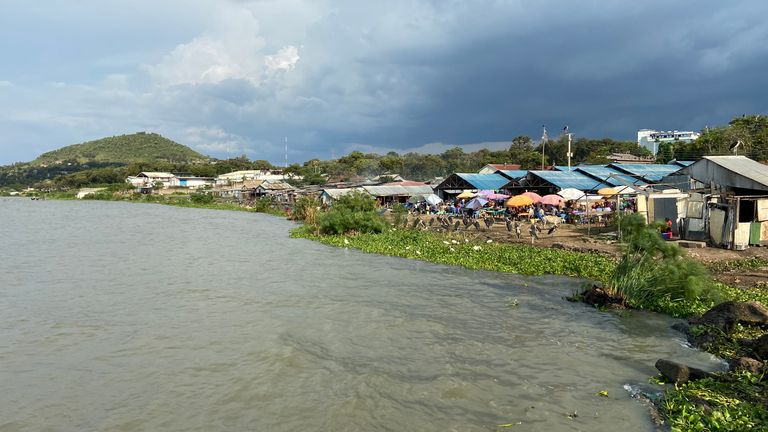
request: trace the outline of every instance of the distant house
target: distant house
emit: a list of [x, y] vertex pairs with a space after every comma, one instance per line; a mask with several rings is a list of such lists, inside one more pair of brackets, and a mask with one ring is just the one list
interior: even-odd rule
[[302, 177], [289, 174], [289, 175], [284, 174], [282, 170], [241, 170], [219, 175], [215, 180], [216, 186], [229, 185], [247, 180], [258, 180], [279, 181], [283, 181], [287, 179], [301, 179]]
[[488, 164], [481, 168], [478, 173], [481, 174], [493, 174], [499, 171], [509, 171], [520, 170], [521, 166], [520, 164], [508, 164]]
[[169, 187], [172, 182], [176, 177], [174, 174], [167, 172], [142, 172], [135, 176], [129, 176], [125, 181], [138, 188], [150, 188], [160, 184], [164, 187]]
[[178, 176], [170, 180], [169, 186], [175, 188], [182, 188], [197, 189], [202, 188], [208, 186], [213, 186], [214, 182], [214, 178], [210, 177], [182, 176]]
[[647, 148], [654, 155], [656, 155], [660, 144], [667, 143], [684, 142], [689, 143], [694, 141], [700, 137], [699, 133], [692, 131], [660, 131], [649, 129], [642, 129], [637, 132], [637, 142], [638, 146]]
[[322, 204], [326, 205], [330, 205], [336, 200], [342, 196], [350, 193], [355, 189], [349, 188], [330, 188], [326, 189], [323, 189], [319, 195], [319, 198]]
[[615, 163], [642, 164], [655, 164], [655, 156], [649, 156], [646, 157], [642, 156], [637, 156], [627, 153], [612, 153], [606, 157], [610, 162]]

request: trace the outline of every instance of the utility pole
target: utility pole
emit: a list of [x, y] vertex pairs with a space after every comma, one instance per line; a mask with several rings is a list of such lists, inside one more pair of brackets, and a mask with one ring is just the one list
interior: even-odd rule
[[567, 156], [566, 154], [567, 158], [568, 171], [571, 171], [571, 160], [572, 154], [571, 150], [572, 140], [572, 133], [569, 133], [568, 130], [569, 127], [566, 125], [563, 129], [563, 135], [564, 133], [567, 137], [568, 141]]
[[545, 145], [548, 140], [548, 137], [546, 128], [543, 124], [542, 129], [543, 127], [543, 132], [541, 140], [542, 154], [541, 170], [544, 170], [545, 164]]

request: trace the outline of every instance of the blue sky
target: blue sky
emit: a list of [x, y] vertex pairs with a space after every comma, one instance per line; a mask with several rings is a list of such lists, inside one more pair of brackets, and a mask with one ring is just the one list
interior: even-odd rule
[[352, 150], [440, 152], [451, 146], [504, 148], [515, 135], [539, 136], [542, 123], [555, 132], [567, 124], [576, 136], [633, 139], [637, 128], [695, 130], [724, 123], [743, 113], [766, 113], [768, 102], [768, 1], [760, 0], [729, 2], [706, 0], [536, 0], [390, 0], [383, 2], [344, 0], [51, 0], [41, 1], [3, 0], [0, 22], [0, 164], [31, 160], [42, 152], [91, 139], [140, 131], [154, 131], [216, 158], [241, 155], [282, 163], [284, 136], [288, 137], [290, 162], [342, 155]]

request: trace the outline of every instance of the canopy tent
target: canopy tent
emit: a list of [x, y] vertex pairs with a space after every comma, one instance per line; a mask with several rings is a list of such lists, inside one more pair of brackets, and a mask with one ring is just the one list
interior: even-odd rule
[[458, 194], [456, 198], [461, 199], [465, 199], [473, 197], [475, 195], [470, 191], [464, 191], [459, 194]]

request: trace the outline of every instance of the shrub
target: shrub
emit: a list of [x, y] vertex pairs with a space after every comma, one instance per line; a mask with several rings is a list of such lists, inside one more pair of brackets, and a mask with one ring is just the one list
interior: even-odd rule
[[401, 226], [407, 214], [407, 209], [401, 204], [395, 204], [391, 209], [393, 213], [393, 222], [395, 226]]
[[683, 256], [683, 251], [676, 245], [662, 239], [656, 226], [647, 226], [642, 216], [634, 214], [623, 218], [621, 222], [621, 231], [623, 242], [623, 255], [614, 273], [609, 280], [608, 287], [613, 294], [622, 298], [632, 307], [645, 308], [671, 313], [680, 314], [680, 309], [675, 303], [686, 301], [708, 300], [717, 297], [717, 292], [707, 271], [702, 265]]
[[214, 202], [214, 198], [212, 194], [204, 193], [192, 193], [190, 196], [190, 200], [192, 203], [199, 204], [209, 204]]
[[375, 213], [376, 202], [371, 196], [365, 193], [356, 191], [343, 196], [336, 200], [330, 210], [324, 213], [317, 215], [316, 219], [319, 232], [323, 234], [341, 234], [350, 232], [373, 233], [380, 233], [387, 229], [388, 225], [385, 219], [381, 216]]
[[316, 221], [317, 208], [321, 205], [317, 197], [313, 195], [307, 195], [309, 196], [304, 196], [297, 199], [294, 205], [291, 219], [301, 221], [309, 225], [314, 225]]

